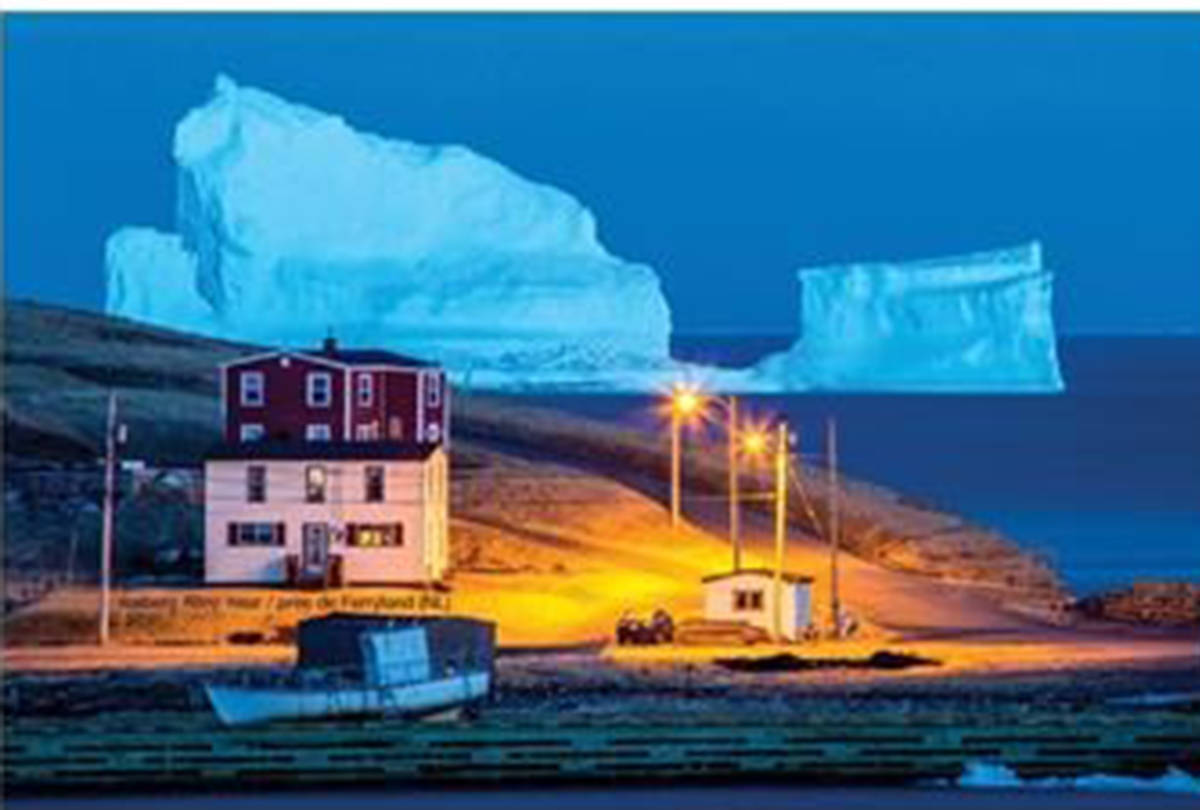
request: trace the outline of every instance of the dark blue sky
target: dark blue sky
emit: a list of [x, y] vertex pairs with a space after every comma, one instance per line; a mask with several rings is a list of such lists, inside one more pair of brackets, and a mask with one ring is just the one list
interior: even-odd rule
[[1200, 331], [1200, 17], [919, 15], [699, 16], [9, 15], [4, 32], [4, 267], [8, 294], [96, 308], [102, 303], [102, 246], [107, 234], [126, 223], [173, 229], [174, 173], [170, 152], [174, 123], [207, 98], [216, 72], [342, 116], [356, 127], [415, 141], [463, 143], [536, 180], [562, 187], [595, 210], [608, 249], [658, 269], [680, 328], [791, 331], [797, 316], [795, 268], [815, 263], [940, 255], [1042, 238], [1049, 264], [1059, 271], [1056, 309], [1061, 330], [1073, 332]]

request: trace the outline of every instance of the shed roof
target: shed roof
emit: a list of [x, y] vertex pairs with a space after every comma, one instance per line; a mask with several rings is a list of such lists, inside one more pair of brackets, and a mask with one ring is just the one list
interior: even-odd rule
[[[762, 568], [744, 568], [739, 570], [709, 575], [702, 578], [703, 583], [709, 583], [744, 575], [759, 576], [771, 579], [776, 575], [772, 569]], [[801, 575], [787, 572], [783, 572], [781, 576], [782, 580], [792, 584], [811, 584], [813, 580], [812, 576]]]

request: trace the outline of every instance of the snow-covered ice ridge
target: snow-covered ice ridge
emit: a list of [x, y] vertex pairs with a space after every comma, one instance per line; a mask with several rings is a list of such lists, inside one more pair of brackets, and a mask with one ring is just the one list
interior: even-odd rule
[[840, 390], [964, 392], [1054, 392], [1064, 388], [1057, 357], [1051, 302], [1053, 274], [1042, 266], [1041, 245], [1036, 242], [1008, 249], [943, 258], [896, 263], [862, 263], [799, 270], [801, 289], [800, 338], [791, 350], [765, 359], [753, 372], [765, 388], [772, 381], [785, 389], [797, 386]]
[[429, 147], [357, 132], [340, 118], [294, 104], [220, 76], [210, 101], [188, 113], [175, 129], [174, 156], [178, 167], [177, 236], [142, 228], [122, 228], [107, 241], [107, 312], [158, 324], [269, 345], [312, 345], [332, 331], [345, 343], [381, 346], [443, 362], [458, 376], [504, 386], [598, 384], [604, 387], [643, 387], [642, 378], [669, 373], [670, 313], [654, 270], [610, 255], [598, 241], [593, 214], [567, 193], [523, 179], [500, 164], [459, 146]]
[[107, 312], [174, 328], [268, 345], [313, 345], [332, 331], [345, 343], [385, 347], [443, 363], [460, 386], [505, 390], [655, 391], [682, 377], [698, 378], [714, 388], [732, 391], [794, 391], [812, 388], [956, 391], [1040, 391], [1061, 389], [1050, 312], [1050, 274], [1042, 269], [1038, 246], [924, 262], [850, 265], [802, 271], [802, 338], [791, 351], [767, 359], [752, 369], [698, 368], [669, 358], [670, 312], [654, 270], [613, 256], [598, 241], [593, 215], [569, 194], [531, 181], [461, 146], [425, 146], [357, 132], [341, 119], [221, 77], [209, 102], [187, 114], [176, 128], [174, 150], [178, 173], [177, 234], [127, 227], [110, 236], [106, 248]]

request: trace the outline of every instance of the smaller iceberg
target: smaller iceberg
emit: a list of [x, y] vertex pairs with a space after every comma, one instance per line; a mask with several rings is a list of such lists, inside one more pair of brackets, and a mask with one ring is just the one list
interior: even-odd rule
[[790, 350], [764, 358], [749, 374], [751, 386], [789, 390], [812, 388], [838, 390], [953, 392], [1056, 392], [1064, 388], [1058, 362], [1051, 304], [1053, 273], [1043, 268], [1041, 245], [1035, 242], [1008, 249], [926, 260], [851, 264], [799, 270], [801, 293], [800, 338]]
[[960, 788], [999, 789], [1083, 790], [1094, 791], [1178, 793], [1200, 795], [1200, 779], [1182, 770], [1172, 767], [1158, 777], [1138, 777], [1100, 773], [1069, 777], [1049, 777], [1037, 779], [1023, 779], [1011, 769], [1001, 764], [981, 762], [969, 762], [956, 784]]

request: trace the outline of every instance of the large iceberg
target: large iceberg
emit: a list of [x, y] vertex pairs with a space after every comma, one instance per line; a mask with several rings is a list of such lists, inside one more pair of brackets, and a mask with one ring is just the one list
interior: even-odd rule
[[800, 338], [790, 351], [768, 357], [749, 373], [748, 387], [813, 388], [874, 391], [991, 392], [1053, 392], [1064, 388], [1057, 359], [1051, 300], [1053, 274], [1042, 266], [1041, 246], [1036, 242], [1008, 249], [901, 263], [861, 263], [799, 270], [801, 289]]
[[653, 391], [680, 377], [700, 378], [715, 388], [750, 392], [828, 389], [959, 391], [1040, 391], [1061, 389], [1050, 309], [1051, 273], [1042, 269], [1039, 246], [928, 261], [853, 265], [802, 270], [801, 338], [794, 348], [748, 369], [699, 368], [670, 359], [670, 311], [654, 270], [613, 256], [599, 243], [593, 215], [568, 193], [523, 179], [503, 166], [460, 146], [429, 147], [358, 132], [339, 119], [221, 77], [209, 102], [187, 114], [175, 130], [174, 154], [178, 173], [177, 234], [127, 227], [110, 236], [106, 248], [107, 312], [157, 324], [266, 345], [311, 345], [332, 332], [347, 343], [390, 348], [441, 362], [459, 384], [481, 388]]
[[669, 358], [670, 313], [653, 269], [612, 257], [598, 241], [594, 216], [569, 194], [521, 178], [503, 166], [460, 146], [431, 147], [359, 133], [339, 119], [221, 77], [209, 102], [187, 114], [175, 131], [174, 156], [178, 166], [177, 236], [131, 227], [113, 234], [106, 247], [107, 312], [153, 323], [264, 344], [313, 344], [332, 331], [346, 342], [388, 347], [443, 362], [461, 379], [486, 386], [596, 384], [603, 387], [640, 388], [648, 378], [670, 375], [675, 367]]

